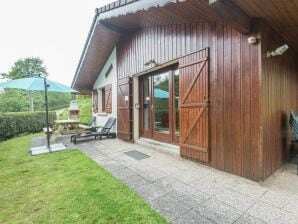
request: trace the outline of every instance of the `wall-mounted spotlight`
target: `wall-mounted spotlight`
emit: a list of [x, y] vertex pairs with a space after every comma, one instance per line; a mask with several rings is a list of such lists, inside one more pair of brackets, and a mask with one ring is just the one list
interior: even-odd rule
[[267, 58], [271, 57], [272, 56], [276, 56], [281, 55], [290, 48], [289, 47], [287, 44], [285, 44], [277, 48], [273, 51], [270, 52], [269, 49], [266, 54]]
[[256, 44], [257, 42], [257, 38], [255, 36], [252, 36], [248, 37], [248, 43], [251, 44]]

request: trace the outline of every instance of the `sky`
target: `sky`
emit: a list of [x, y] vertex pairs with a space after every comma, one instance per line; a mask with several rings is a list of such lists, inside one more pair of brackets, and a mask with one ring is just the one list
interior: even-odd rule
[[92, 21], [95, 14], [95, 9], [114, 1], [115, 0], [0, 0], [0, 73], [7, 73], [13, 65], [18, 59], [28, 57], [39, 57], [43, 60], [49, 75], [49, 79], [70, 85], [82, 52]]

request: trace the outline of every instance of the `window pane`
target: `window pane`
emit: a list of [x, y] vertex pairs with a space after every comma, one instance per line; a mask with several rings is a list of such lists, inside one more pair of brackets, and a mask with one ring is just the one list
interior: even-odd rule
[[150, 121], [149, 123], [150, 115], [150, 104], [149, 87], [149, 77], [147, 78], [145, 78], [143, 82], [143, 128], [144, 130], [148, 130], [150, 127]]
[[174, 71], [174, 104], [175, 110], [174, 108], [175, 126], [175, 134], [178, 135], [179, 135], [180, 128], [179, 123], [180, 123], [179, 120], [179, 69], [178, 69]]
[[154, 130], [163, 133], [169, 133], [169, 72], [164, 73], [160, 74], [154, 76], [153, 79], [154, 84], [153, 88], [154, 102]]

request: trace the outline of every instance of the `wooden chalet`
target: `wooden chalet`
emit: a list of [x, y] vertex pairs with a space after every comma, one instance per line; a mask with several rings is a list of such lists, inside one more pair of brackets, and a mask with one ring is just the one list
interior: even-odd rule
[[[181, 156], [200, 162], [215, 168], [257, 181], [261, 181], [271, 175], [285, 163], [289, 155], [291, 136], [288, 123], [290, 110], [298, 111], [298, 13], [298, 1], [263, 0], [119, 0], [96, 10], [95, 16], [71, 87], [83, 92], [93, 93], [93, 112], [109, 116], [112, 112], [117, 119], [117, 134], [119, 138], [132, 141], [141, 137], [169, 143], [179, 146]], [[112, 70], [113, 76], [108, 84], [105, 80]]]

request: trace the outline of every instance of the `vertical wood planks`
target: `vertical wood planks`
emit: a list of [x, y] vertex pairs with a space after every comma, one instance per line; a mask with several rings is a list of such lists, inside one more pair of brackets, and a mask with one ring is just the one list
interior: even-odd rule
[[[202, 79], [195, 88], [204, 90], [190, 93], [190, 99], [196, 101], [202, 97], [201, 93], [208, 89], [210, 98], [209, 117], [209, 122], [205, 121], [198, 124], [198, 128], [193, 129], [189, 143], [194, 144], [200, 142], [209, 143], [209, 154], [185, 150], [181, 153], [189, 153], [191, 158], [199, 158], [203, 161], [209, 161], [210, 166], [252, 179], [260, 180], [261, 161], [262, 153], [261, 142], [260, 99], [261, 95], [260, 76], [260, 43], [253, 46], [249, 45], [247, 41], [248, 36], [242, 34], [221, 22], [216, 22], [152, 26], [140, 29], [131, 34], [131, 37], [118, 47], [118, 79], [142, 72], [147, 68], [143, 64], [153, 59], [160, 65], [170, 60], [178, 58], [189, 53], [199, 51], [206, 47], [210, 48], [210, 61], [209, 72], [210, 86], [205, 86], [206, 80]], [[190, 127], [199, 112], [186, 107], [187, 113], [186, 118], [181, 120], [181, 126]], [[185, 82], [179, 84], [181, 92], [185, 91], [193, 78], [194, 68], [186, 68], [185, 73], [190, 74], [184, 78]], [[202, 57], [202, 53], [188, 55], [180, 60], [180, 64]], [[207, 133], [200, 133], [201, 130], [207, 129], [208, 126], [209, 132], [209, 139]], [[133, 54], [132, 59], [126, 56], [128, 51]], [[256, 27], [256, 32], [260, 29]]]
[[[298, 103], [297, 99], [298, 93], [298, 78], [297, 55], [291, 47], [282, 55], [268, 58], [263, 56], [261, 61], [262, 65], [262, 104], [263, 148], [263, 158], [262, 162], [263, 166], [262, 173], [264, 179], [276, 171], [282, 164], [286, 162], [288, 156], [290, 156], [290, 142], [292, 137], [288, 123], [290, 110], [298, 111]], [[265, 55], [267, 50], [271, 51], [285, 42], [269, 25], [264, 22], [260, 24], [261, 29], [262, 43], [262, 55]]]

